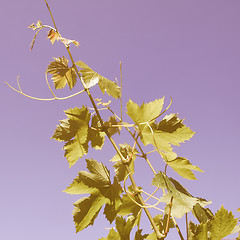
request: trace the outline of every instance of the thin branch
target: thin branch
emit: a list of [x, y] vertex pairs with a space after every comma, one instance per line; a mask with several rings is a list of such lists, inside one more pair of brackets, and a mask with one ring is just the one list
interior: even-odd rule
[[120, 98], [121, 112], [121, 122], [123, 118], [123, 114], [122, 111], [123, 113], [123, 108], [122, 95], [123, 87], [122, 89], [123, 85], [122, 72], [122, 64], [120, 60], [120, 69], [121, 83], [121, 91]]
[[166, 237], [169, 231], [169, 225], [171, 212], [172, 206], [173, 197], [172, 195], [170, 202], [169, 212], [168, 216], [167, 223], [165, 231], [164, 235], [165, 233], [165, 237]]
[[[126, 190], [126, 181], [128, 177], [131, 174], [127, 174], [125, 178], [124, 179], [124, 191], [130, 199], [132, 201], [137, 205], [142, 208], [145, 209], [151, 208], [155, 208], [156, 210], [156, 206], [160, 203], [161, 199], [157, 199], [158, 201], [157, 203], [153, 205], [147, 204], [143, 205], [139, 203], [134, 199], [130, 196], [133, 195], [135, 196], [137, 194], [134, 194]], [[159, 211], [164, 212], [165, 212], [165, 211], [159, 208], [158, 209]], [[143, 192], [142, 190], [139, 190], [139, 192]], [[144, 192], [145, 193], [146, 195], [146, 192]]]
[[141, 192], [147, 195], [148, 196], [150, 197], [146, 199], [145, 202], [152, 198], [158, 200], [159, 202], [160, 199], [154, 196], [154, 195], [159, 188], [158, 188], [151, 194], [150, 194], [141, 189]]
[[[152, 165], [148, 159], [146, 155], [143, 151], [141, 147], [141, 146], [137, 140], [138, 149], [139, 148], [142, 154], [142, 156], [146, 161], [154, 174], [155, 176], [156, 172]], [[126, 128], [127, 130], [134, 139], [135, 139], [135, 137], [132, 133], [128, 128]]]
[[165, 175], [167, 171], [167, 168], [168, 164], [166, 163], [164, 171]]
[[[153, 196], [159, 189], [159, 188], [158, 186], [150, 196], [149, 194], [149, 196], [145, 201], [145, 202], [148, 201], [152, 196], [153, 198]], [[146, 193], [145, 192], [145, 194], [146, 194]]]
[[55, 98], [42, 98], [34, 97], [24, 93], [21, 88], [19, 81], [19, 77], [18, 75], [17, 81], [19, 89], [19, 90], [16, 89], [6, 82], [5, 83], [12, 89], [22, 95], [28, 98], [40, 101], [48, 101], [59, 100], [63, 100], [71, 98], [84, 92], [85, 90], [80, 91], [74, 94], [70, 95], [66, 97], [56, 97], [53, 93], [54, 97]]
[[186, 230], [187, 240], [189, 240], [189, 235], [188, 222], [188, 217], [187, 213], [185, 214], [186, 220]]
[[172, 219], [174, 223], [174, 224], [177, 229], [179, 236], [181, 239], [182, 240], [184, 240], [184, 238], [178, 225], [174, 217], [172, 215]]
[[51, 16], [54, 26], [56, 30], [56, 32], [58, 32], [56, 24], [53, 17], [52, 13], [48, 4], [47, 0], [45, 0], [46, 5]]

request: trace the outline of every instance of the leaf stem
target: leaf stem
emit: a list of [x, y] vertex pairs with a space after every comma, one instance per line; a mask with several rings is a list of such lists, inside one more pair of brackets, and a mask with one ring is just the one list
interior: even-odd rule
[[184, 240], [184, 238], [178, 225], [174, 217], [172, 217], [172, 219], [174, 223], [174, 224], [177, 229], [179, 236], [181, 239], [182, 240]]
[[172, 195], [170, 202], [169, 212], [168, 216], [167, 223], [165, 231], [164, 235], [165, 233], [165, 236], [166, 238], [169, 231], [169, 225], [171, 212], [172, 206], [173, 197]]
[[187, 213], [185, 214], [186, 220], [186, 230], [187, 240], [189, 239], [189, 235], [188, 226], [188, 217]]

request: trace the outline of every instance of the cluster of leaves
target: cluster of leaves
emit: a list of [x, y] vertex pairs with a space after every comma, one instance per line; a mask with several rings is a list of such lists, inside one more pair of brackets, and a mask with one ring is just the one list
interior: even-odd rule
[[[82, 61], [74, 62], [69, 50], [69, 43], [79, 45], [78, 41], [63, 38], [56, 28], [44, 25], [39, 20], [36, 25], [32, 24], [30, 28], [37, 31], [31, 45], [31, 49], [39, 32], [42, 28], [49, 28], [48, 37], [52, 43], [60, 40], [66, 47], [71, 57], [71, 67], [68, 59], [64, 57], [53, 58], [48, 67], [46, 73], [51, 74], [55, 90], [68, 86], [71, 91], [75, 87], [78, 79], [82, 84], [84, 89], [90, 98], [94, 108], [94, 113], [86, 106], [71, 108], [65, 111], [67, 118], [60, 121], [52, 137], [58, 141], [64, 142], [65, 155], [70, 167], [88, 153], [89, 145], [98, 150], [102, 149], [107, 135], [118, 153], [109, 161], [113, 163], [114, 172], [113, 181], [111, 181], [110, 172], [104, 164], [92, 159], [86, 159], [87, 171], [80, 171], [77, 176], [65, 191], [69, 194], [89, 194], [89, 196], [82, 197], [74, 203], [73, 216], [77, 232], [81, 231], [94, 223], [101, 209], [104, 209], [103, 213], [111, 225], [115, 220], [115, 228], [111, 228], [107, 237], [100, 240], [120, 239], [125, 240], [130, 239], [130, 234], [133, 228], [137, 226], [134, 239], [139, 240], [147, 239], [152, 240], [165, 239], [170, 228], [178, 228], [175, 218], [182, 218], [187, 212], [192, 212], [200, 224], [189, 222], [188, 233], [188, 240], [219, 240], [229, 235], [240, 231], [238, 221], [232, 214], [222, 207], [215, 215], [209, 209], [204, 207], [211, 201], [192, 196], [177, 180], [167, 176], [166, 170], [167, 165], [182, 177], [191, 180], [197, 180], [193, 171], [203, 172], [200, 168], [191, 164], [187, 158], [177, 156], [172, 147], [177, 146], [192, 138], [194, 132], [184, 124], [177, 114], [171, 113], [158, 120], [167, 109], [163, 110], [164, 98], [158, 99], [152, 102], [144, 103], [140, 106], [130, 99], [126, 107], [126, 113], [131, 119], [133, 123], [125, 123], [105, 104], [112, 114], [107, 122], [103, 120], [91, 95], [89, 89], [98, 85], [102, 93], [106, 93], [116, 99], [121, 98], [121, 88], [114, 82], [100, 75]], [[155, 171], [148, 160], [147, 162], [153, 171], [152, 185], [164, 192], [158, 197], [154, 197], [159, 203], [163, 203], [165, 207], [162, 214], [157, 214], [152, 218], [154, 231], [149, 234], [143, 234], [140, 224], [143, 209], [147, 206], [140, 200], [141, 193], [145, 191], [139, 187], [136, 187], [132, 177], [135, 171], [135, 167], [137, 156], [147, 159], [147, 155], [143, 151], [141, 145], [151, 145], [154, 151], [158, 152], [165, 165], [165, 171]], [[133, 147], [126, 143], [116, 147], [112, 135], [119, 133], [124, 126], [134, 139]], [[131, 176], [132, 185], [126, 189], [126, 179]], [[128, 127], [133, 127], [134, 134]], [[150, 209], [156, 205], [148, 205]], [[154, 195], [148, 194], [151, 199]], [[180, 232], [179, 237], [183, 239]]]
[[[113, 184], [110, 179], [110, 171], [103, 164], [91, 159], [86, 159], [88, 172], [82, 170], [65, 192], [71, 194], [90, 194], [90, 196], [81, 198], [75, 203], [73, 214], [77, 232], [93, 224], [101, 209], [104, 208], [104, 215], [110, 224], [115, 220], [116, 229], [111, 228], [107, 237], [101, 239], [130, 239], [130, 233], [137, 224], [138, 228], [135, 234], [135, 239], [157, 239], [155, 232], [148, 234], [142, 234], [140, 227], [140, 222], [142, 210], [141, 206], [131, 187], [125, 193], [121, 182], [125, 180], [128, 174], [125, 164], [127, 164], [133, 175], [136, 157], [139, 151], [127, 144], [120, 144], [120, 151], [127, 162], [123, 162], [117, 153], [110, 161], [114, 163], [115, 174]], [[173, 151], [173, 146], [184, 142], [192, 137], [194, 133], [177, 115], [172, 113], [163, 117], [158, 123], [157, 120], [163, 113], [164, 98], [138, 105], [131, 100], [127, 103], [127, 114], [133, 121], [132, 125], [137, 132], [143, 145], [151, 145], [158, 152], [165, 163], [181, 176], [187, 179], [196, 180], [193, 170], [203, 172], [199, 167], [192, 165], [189, 160], [183, 157], [179, 157]], [[167, 176], [165, 172], [159, 171], [153, 178], [152, 185], [164, 190], [163, 196], [159, 198], [159, 202], [166, 204], [164, 215], [156, 215], [154, 219], [163, 240], [166, 236], [166, 228], [175, 228], [172, 218], [182, 218], [186, 213], [191, 212], [199, 219], [199, 210], [209, 217], [206, 222], [200, 221], [199, 225], [189, 222], [189, 239], [203, 239], [203, 226], [206, 231], [205, 235], [210, 239], [221, 239], [213, 237], [218, 227], [222, 232], [224, 226], [218, 226], [219, 213], [207, 215], [210, 210], [203, 208], [210, 202], [200, 198], [194, 197], [176, 180]], [[102, 149], [107, 130], [110, 136], [120, 131], [120, 125], [115, 116], [110, 116], [102, 127], [97, 114], [90, 114], [90, 110], [85, 106], [81, 108], [69, 109], [65, 111], [67, 119], [61, 120], [52, 138], [66, 142], [63, 148], [70, 167], [74, 164], [88, 152], [89, 144], [96, 149]], [[74, 66], [68, 67], [68, 60], [64, 57], [54, 59], [48, 67], [47, 72], [51, 74], [55, 89], [64, 88], [67, 84], [71, 90], [76, 85], [77, 74]], [[120, 89], [117, 84], [103, 77], [94, 71], [84, 63], [80, 61], [75, 64], [81, 69], [78, 73], [82, 78], [87, 89], [98, 84], [103, 94], [106, 92], [114, 98], [120, 98]], [[232, 233], [238, 229], [237, 220], [233, 219], [231, 227], [225, 229], [226, 236]], [[225, 215], [224, 220], [229, 220]]]

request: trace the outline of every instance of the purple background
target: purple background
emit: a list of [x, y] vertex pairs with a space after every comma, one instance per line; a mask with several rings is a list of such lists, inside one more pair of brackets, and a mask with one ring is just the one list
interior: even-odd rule
[[[239, 0], [225, 1], [221, 0], [183, 1], [174, 0], [166, 1], [161, 0], [139, 1], [86, 0], [54, 1], [48, 0], [61, 35], [80, 41], [80, 48], [71, 47], [75, 60], [82, 60], [98, 72], [111, 79], [119, 78], [119, 60], [123, 62], [124, 91], [123, 95], [124, 107], [129, 98], [139, 104], [165, 96], [167, 106], [171, 95], [174, 103], [168, 113], [179, 112], [181, 118], [186, 118], [185, 123], [196, 133], [192, 140], [174, 149], [181, 155], [189, 159], [191, 163], [200, 167], [206, 173], [196, 173], [198, 181], [183, 180], [170, 170], [168, 173], [180, 181], [194, 196], [200, 196], [212, 201], [210, 208], [215, 212], [222, 204], [237, 216], [236, 209], [240, 207], [239, 178], [239, 155], [240, 139], [239, 119], [240, 87], [239, 79], [240, 47], [240, 4]], [[36, 240], [49, 239], [65, 240], [70, 239], [96, 239], [108, 236], [104, 226], [109, 227], [103, 216], [99, 216], [95, 223], [96, 227], [90, 227], [76, 235], [71, 213], [73, 209], [72, 203], [79, 198], [62, 192], [85, 165], [84, 158], [70, 169], [61, 149], [62, 144], [50, 139], [59, 120], [65, 118], [62, 110], [88, 103], [87, 96], [82, 95], [65, 101], [41, 102], [29, 99], [13, 91], [4, 84], [4, 80], [17, 88], [16, 78], [20, 73], [20, 80], [23, 91], [31, 95], [41, 97], [51, 97], [44, 78], [44, 73], [52, 57], [68, 56], [63, 44], [57, 43], [52, 46], [44, 31], [39, 36], [31, 53], [29, 45], [35, 33], [26, 27], [40, 19], [42, 23], [52, 25], [51, 20], [44, 1], [29, 0], [2, 2], [0, 10], [1, 34], [1, 74], [0, 78], [1, 130], [0, 146], [1, 150], [0, 185], [1, 192], [0, 203], [0, 239], [9, 240], [15, 239], [24, 240], [32, 239]], [[103, 162], [109, 166], [108, 160], [114, 155], [113, 149], [107, 144], [105, 153], [91, 151], [89, 156]], [[136, 183], [143, 184], [152, 176], [140, 159], [139, 175]], [[163, 166], [158, 155], [153, 155], [152, 162], [161, 171]], [[66, 90], [55, 93], [59, 96], [66, 96]], [[176, 237], [175, 231], [169, 235], [169, 239]]]

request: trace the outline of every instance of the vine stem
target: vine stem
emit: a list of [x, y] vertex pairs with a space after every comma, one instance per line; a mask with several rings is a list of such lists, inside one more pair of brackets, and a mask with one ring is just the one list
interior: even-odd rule
[[34, 97], [24, 93], [21, 88], [19, 81], [19, 76], [17, 79], [18, 86], [19, 88], [19, 90], [18, 90], [10, 85], [9, 83], [5, 82], [9, 87], [18, 93], [28, 98], [40, 101], [46, 101], [61, 100], [65, 100], [73, 97], [84, 92], [85, 90], [80, 91], [74, 94], [70, 95], [66, 97], [58, 97], [54, 94], [50, 88], [50, 86], [48, 85], [50, 90], [54, 97], [52, 98], [42, 98]]
[[[69, 46], [66, 46], [69, 56], [72, 62], [74, 68], [79, 78], [83, 85], [84, 89], [86, 92], [90, 100], [99, 120], [102, 128], [103, 130], [106, 134], [111, 143], [115, 149], [120, 158], [124, 165], [129, 175], [129, 178], [132, 184], [133, 190], [136, 194], [137, 197], [139, 201], [142, 206], [146, 206], [144, 201], [141, 195], [134, 179], [131, 172], [126, 160], [120, 151], [117, 145], [113, 139], [110, 135], [107, 128], [104, 125], [104, 123], [98, 110], [95, 102], [91, 94], [89, 89], [86, 86], [82, 78], [79, 73], [74, 61], [72, 55], [70, 51]], [[147, 208], [143, 208], [156, 234], [158, 239], [160, 239], [161, 235], [149, 211]], [[49, 6], [47, 2], [47, 0], [45, 0], [48, 9], [50, 14], [55, 28], [58, 33], [58, 31], [52, 13]]]

